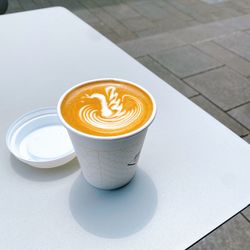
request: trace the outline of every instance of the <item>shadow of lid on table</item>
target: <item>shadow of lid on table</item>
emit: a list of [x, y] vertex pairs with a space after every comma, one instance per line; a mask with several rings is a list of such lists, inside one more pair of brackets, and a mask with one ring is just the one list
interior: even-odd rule
[[136, 175], [129, 184], [121, 188], [111, 191], [97, 189], [88, 184], [85, 180], [82, 175], [77, 177], [72, 186], [69, 199], [71, 213], [78, 224], [85, 230], [95, 235], [107, 238], [120, 238], [128, 236], [135, 233], [143, 228], [153, 217], [157, 206], [157, 190], [151, 178], [142, 170], [138, 168]]
[[37, 168], [30, 166], [22, 162], [17, 159], [12, 155], [10, 155], [10, 161], [12, 169], [19, 175], [24, 178], [34, 181], [45, 181], [43, 182], [57, 180], [65, 177], [73, 173], [78, 170], [79, 170], [79, 164], [77, 158], [74, 159], [66, 164], [65, 165], [54, 168], [45, 169]]

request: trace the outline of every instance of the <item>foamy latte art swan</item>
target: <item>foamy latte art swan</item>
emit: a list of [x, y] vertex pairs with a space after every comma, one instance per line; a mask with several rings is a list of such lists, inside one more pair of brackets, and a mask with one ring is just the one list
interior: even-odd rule
[[60, 106], [61, 110], [60, 110], [64, 120], [68, 125], [77, 130], [86, 134], [97, 136], [102, 136], [106, 137], [113, 136], [118, 136], [130, 133], [139, 130], [151, 117], [154, 110], [154, 104], [149, 94], [139, 86], [128, 82], [117, 80], [104, 79], [90, 82], [78, 85], [63, 96]]
[[[117, 89], [113, 86], [109, 86], [105, 88], [105, 94], [95, 93], [90, 95], [86, 94], [83, 98], [82, 102], [83, 104], [79, 111], [79, 118], [83, 123], [87, 123], [97, 128], [111, 130], [124, 128], [139, 118], [143, 108], [143, 104], [139, 99], [134, 96], [126, 94], [119, 96]], [[96, 98], [100, 103], [101, 109], [98, 109], [93, 105], [85, 100], [87, 99], [93, 99]], [[129, 108], [124, 104], [129, 102], [134, 104], [129, 106], [133, 108]]]

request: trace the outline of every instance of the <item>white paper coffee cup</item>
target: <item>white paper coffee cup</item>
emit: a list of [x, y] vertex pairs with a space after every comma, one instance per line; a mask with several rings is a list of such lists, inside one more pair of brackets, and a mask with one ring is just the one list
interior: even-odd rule
[[[148, 91], [134, 83], [126, 80], [111, 78], [104, 78], [102, 79], [96, 79], [84, 82], [77, 85], [68, 90], [63, 94], [58, 103], [57, 108], [58, 115], [62, 123], [66, 128], [69, 134], [81, 167], [82, 172], [86, 180], [92, 185], [98, 188], [105, 189], [114, 189], [126, 185], [134, 176], [137, 168], [137, 164], [146, 134], [149, 126], [154, 119], [156, 112], [156, 104], [154, 99]], [[134, 85], [144, 91], [151, 99], [153, 104], [153, 108], [151, 116], [145, 124], [139, 128], [131, 132], [117, 136], [97, 136], [84, 133], [75, 129], [66, 122], [61, 113], [61, 104], [67, 94], [76, 88], [82, 85], [93, 82], [103, 81], [106, 80], [117, 81]]]

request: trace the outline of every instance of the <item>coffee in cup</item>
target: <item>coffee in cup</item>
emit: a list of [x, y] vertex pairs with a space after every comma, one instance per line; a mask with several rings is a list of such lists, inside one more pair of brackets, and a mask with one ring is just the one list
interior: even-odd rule
[[93, 82], [82, 85], [75, 88], [64, 97], [61, 106], [61, 112], [64, 119], [68, 124], [77, 130], [84, 133], [96, 136], [118, 136], [126, 134], [136, 130], [143, 126], [149, 119], [153, 111], [153, 103], [149, 95], [145, 91], [138, 87], [129, 83], [112, 80], [105, 80], [101, 81]]
[[85, 179], [91, 184], [96, 187], [104, 189], [112, 189], [120, 187], [128, 183], [134, 176], [147, 129], [155, 117], [156, 109], [155, 101], [150, 93], [140, 86], [128, 81], [117, 79], [98, 79], [79, 84], [66, 92], [60, 99], [57, 107], [59, 118], [67, 129], [78, 158]]

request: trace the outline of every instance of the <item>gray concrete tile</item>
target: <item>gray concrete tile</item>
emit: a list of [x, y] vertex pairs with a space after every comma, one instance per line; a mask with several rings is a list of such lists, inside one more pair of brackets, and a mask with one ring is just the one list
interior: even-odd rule
[[202, 1], [209, 4], [216, 4], [225, 2], [227, 0], [200, 0]]
[[250, 4], [249, 0], [240, 0], [236, 2], [241, 2], [239, 3], [244, 4], [245, 7], [249, 6], [250, 8]]
[[138, 59], [138, 61], [144, 65], [146, 67], [153, 72], [158, 76], [165, 81], [174, 88], [181, 93], [187, 97], [191, 97], [196, 95], [199, 93], [193, 89], [187, 85], [187, 84], [176, 77], [170, 72], [166, 69], [164, 68], [158, 63], [150, 57], [149, 56], [145, 56]]
[[228, 26], [224, 25], [220, 22], [211, 22], [213, 23], [199, 25], [192, 27], [175, 31], [171, 33], [179, 39], [184, 41], [188, 43], [193, 43], [198, 41], [211, 40], [220, 36], [234, 32], [236, 28], [229, 25]]
[[228, 19], [234, 17], [240, 16], [244, 14], [244, 12], [240, 11], [239, 8], [234, 8], [231, 6], [225, 4], [229, 0], [225, 0], [224, 2], [213, 4], [215, 8], [214, 10], [209, 13], [208, 14], [212, 20], [219, 20]]
[[[242, 213], [250, 222], [250, 206], [247, 207], [247, 208], [242, 211]], [[246, 142], [247, 141], [249, 144], [250, 142], [250, 136], [247, 136]]]
[[112, 16], [119, 20], [129, 19], [131, 18], [140, 17], [140, 14], [134, 10], [129, 6], [126, 4], [117, 4], [115, 5], [105, 6], [104, 9], [106, 11]]
[[169, 0], [167, 1], [179, 10], [190, 15], [195, 15], [198, 13], [202, 14], [204, 13], [208, 13], [212, 12], [216, 10], [216, 7], [212, 5], [209, 5], [205, 3], [200, 0], [188, 0], [190, 1], [182, 0]]
[[157, 34], [174, 31], [178, 29], [182, 29], [188, 27], [194, 26], [199, 24], [197, 21], [193, 20], [186, 20], [186, 21], [176, 18], [174, 21], [173, 18], [169, 19], [167, 19], [169, 18], [158, 21], [155, 21], [154, 23], [154, 27], [150, 29], [145, 30], [138, 32], [137, 33], [139, 37], [151, 36]]
[[224, 20], [220, 22], [221, 24], [222, 25], [226, 27], [231, 27], [235, 29], [236, 30], [245, 30], [249, 28], [250, 28], [250, 15], [248, 14], [249, 15], [245, 15], [237, 17]]
[[121, 41], [122, 43], [122, 38], [119, 37], [116, 33], [112, 32], [112, 33], [105, 34], [106, 37], [110, 40], [116, 44], [120, 43]]
[[[69, 0], [71, 1], [65, 0], [50, 0], [50, 3], [54, 6], [62, 6], [70, 10], [71, 11], [81, 8], [83, 8], [83, 7], [80, 2], [79, 2], [76, 0]], [[33, 1], [27, 0], [30, 4]], [[20, 1], [23, 2], [23, 1], [24, 0]]]
[[236, 17], [221, 21], [212, 22], [207, 24], [202, 24], [192, 27], [178, 30], [172, 33], [173, 34], [178, 38], [188, 43], [191, 43], [200, 41], [216, 39], [216, 38], [225, 36], [226, 35], [230, 35], [234, 33], [235, 31], [248, 29], [250, 25], [250, 15], [246, 15], [244, 16]]
[[34, 4], [38, 7], [36, 8], [41, 8], [50, 7], [51, 5], [49, 1], [47, 0], [33, 0]]
[[131, 8], [132, 8], [142, 15], [150, 20], [160, 20], [166, 18], [167, 18], [167, 12], [159, 6], [157, 6], [154, 2], [140, 1], [132, 1], [128, 3]]
[[114, 31], [108, 26], [103, 23], [104, 22], [99, 21], [97, 22], [95, 22], [91, 23], [91, 26], [101, 33], [106, 36], [107, 35], [111, 33], [114, 33]]
[[184, 21], [190, 20], [194, 20], [195, 19], [191, 16], [186, 14], [182, 11], [179, 10], [171, 5], [168, 1], [158, 0], [154, 2], [157, 5], [166, 12], [167, 18], [172, 20], [175, 21], [176, 19]]
[[158, 53], [153, 53], [152, 57], [165, 67], [167, 68], [176, 75], [182, 78], [202, 72], [214, 68], [221, 66], [223, 64], [208, 56], [192, 46], [188, 45], [185, 46], [169, 50], [162, 51]]
[[238, 33], [218, 39], [215, 40], [215, 42], [226, 48], [243, 57], [250, 61], [250, 35], [249, 35], [246, 33], [242, 32], [238, 32]]
[[219, 6], [217, 4], [217, 7], [215, 11], [211, 13], [211, 18], [214, 20], [218, 20], [229, 19], [229, 18], [241, 16], [243, 13], [234, 9], [224, 6], [223, 5]]
[[168, 2], [172, 4], [174, 6], [179, 10], [190, 16], [191, 16], [201, 23], [205, 23], [209, 22], [214, 21], [216, 17], [215, 17], [213, 13], [219, 10], [218, 9], [216, 6], [212, 5], [210, 5], [199, 0], [198, 1], [194, 0], [188, 1], [184, 0], [182, 1], [174, 0], [169, 0]]
[[20, 3], [20, 4], [24, 10], [30, 10], [37, 9], [37, 7], [35, 3], [29, 0], [23, 0], [19, 1]]
[[244, 8], [244, 13], [250, 13], [249, 10], [250, 12], [250, 4], [249, 0], [238, 0], [240, 1], [235, 2], [237, 1], [230, 1], [233, 2], [237, 3], [237, 5], [241, 7], [243, 10]]
[[244, 76], [250, 76], [250, 62], [235, 54], [211, 41], [209, 42], [203, 42], [194, 44], [194, 46], [201, 50], [202, 51], [213, 57], [219, 61], [225, 64], [236, 71], [240, 73]]
[[22, 6], [21, 6], [19, 1], [17, 0], [11, 0], [13, 1], [9, 1], [8, 6], [7, 12], [5, 13], [10, 13], [19, 12], [24, 10]]
[[240, 213], [230, 220], [214, 231], [206, 237], [193, 246], [189, 250], [250, 250], [250, 224]]
[[250, 101], [250, 81], [236, 72], [232, 70], [227, 67], [220, 67], [222, 68], [212, 70], [186, 79], [185, 80], [187, 83], [201, 93], [218, 106], [224, 110], [228, 110], [233, 108], [246, 102]]
[[179, 40], [170, 34], [166, 33], [162, 34], [161, 34], [149, 37], [141, 38], [119, 44], [119, 46], [127, 52], [134, 57], [137, 57], [147, 55], [154, 52], [160, 51], [165, 49], [169, 49], [181, 46], [185, 44], [184, 42]]
[[106, 6], [118, 4], [122, 2], [122, 0], [94, 0], [94, 2], [95, 2], [100, 6]]
[[240, 136], [244, 136], [248, 134], [248, 130], [239, 123], [234, 119], [215, 105], [201, 95], [191, 98], [191, 100], [219, 121], [234, 132], [235, 133]]
[[242, 13], [242, 14], [246, 14], [249, 13], [247, 9], [249, 9], [250, 7], [250, 6], [244, 3], [240, 0], [236, 1], [228, 1], [224, 2], [224, 6], [234, 9]]
[[250, 8], [248, 7], [249, 8], [245, 8], [244, 11], [245, 14], [249, 14], [250, 12]]
[[230, 0], [229, 3], [233, 3], [236, 4], [236, 2], [238, 6], [240, 6], [245, 9], [250, 8], [250, 1], [248, 0], [238, 0], [236, 1]]
[[[226, 19], [234, 17], [244, 15], [242, 14], [246, 14], [239, 9], [240, 8], [235, 8], [232, 6], [225, 4], [228, 3], [228, 0], [223, 0], [225, 1], [217, 0], [208, 0], [211, 1], [217, 1], [217, 3], [210, 3], [214, 8], [213, 10], [208, 12], [206, 16], [210, 17], [211, 21], [214, 20], [219, 20]], [[222, 1], [220, 2], [218, 1]]]
[[78, 0], [82, 5], [88, 9], [95, 8], [99, 7], [98, 3], [94, 2], [96, 1], [90, 0]]
[[154, 24], [150, 21], [147, 19], [143, 17], [135, 17], [137, 18], [133, 18], [127, 19], [122, 21], [123, 25], [127, 27], [130, 31], [137, 32], [142, 31], [148, 29], [154, 28]]
[[73, 13], [76, 15], [84, 21], [93, 26], [93, 24], [99, 23], [101, 21], [87, 9], [83, 7], [80, 8], [75, 9], [74, 8]]
[[94, 8], [89, 11], [99, 18], [102, 22], [108, 26], [123, 39], [123, 41], [131, 40], [136, 38], [137, 36], [118, 21], [101, 8]]
[[[243, 137], [244, 140], [250, 144], [250, 134], [246, 135], [248, 136]], [[250, 213], [250, 208], [247, 209], [249, 212]], [[250, 214], [249, 215], [249, 220], [250, 218]], [[243, 209], [243, 211], [244, 211], [244, 210]]]
[[[245, 126], [249, 129], [250, 129], [250, 103], [248, 103], [229, 111], [229, 114]], [[250, 85], [250, 82], [249, 83]]]

